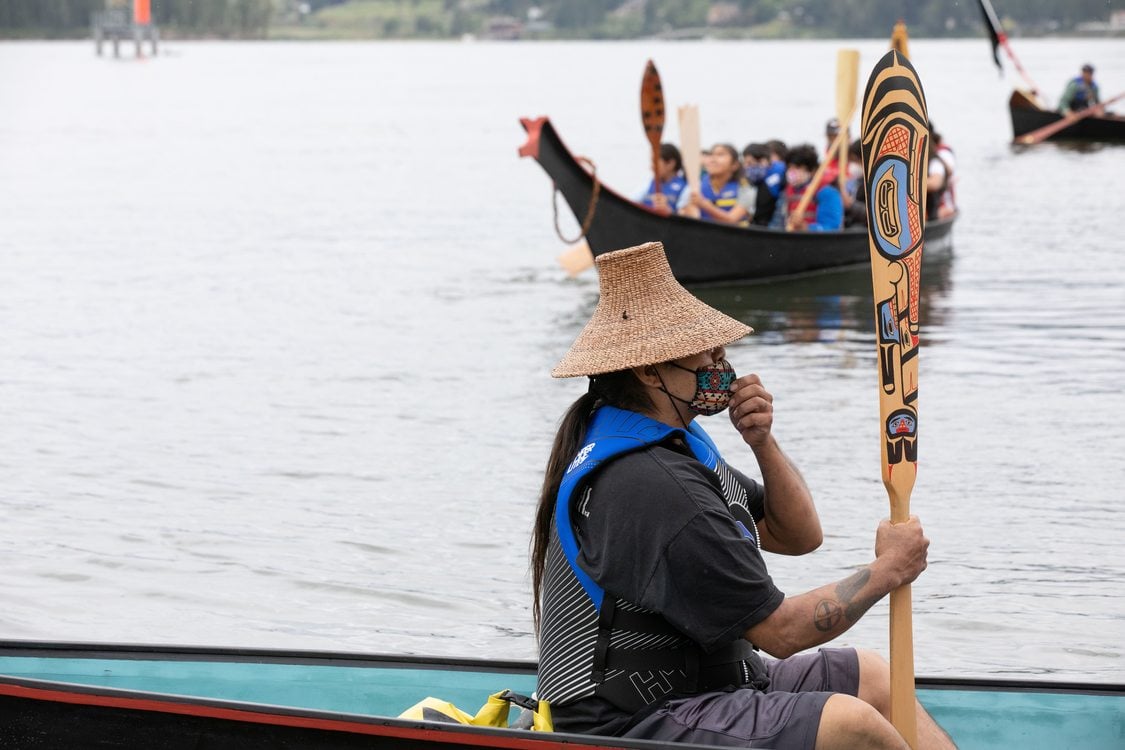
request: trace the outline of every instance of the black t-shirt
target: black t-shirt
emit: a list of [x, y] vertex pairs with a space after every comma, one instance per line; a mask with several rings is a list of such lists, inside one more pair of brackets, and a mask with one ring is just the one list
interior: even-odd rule
[[[741, 638], [747, 629], [768, 617], [783, 602], [784, 594], [775, 587], [756, 544], [745, 536], [728, 509], [717, 475], [697, 461], [669, 444], [650, 447], [615, 459], [591, 478], [592, 492], [575, 507], [574, 517], [580, 552], [577, 563], [611, 596], [621, 598], [657, 612], [708, 652]], [[590, 698], [554, 711], [559, 730], [611, 734], [630, 717], [602, 699]], [[747, 489], [750, 511], [755, 519], [763, 518], [763, 488], [755, 481], [732, 469], [733, 476]]]

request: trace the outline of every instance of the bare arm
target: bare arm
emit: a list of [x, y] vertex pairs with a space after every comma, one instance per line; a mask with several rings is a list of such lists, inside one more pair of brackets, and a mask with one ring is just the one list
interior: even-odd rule
[[919, 519], [912, 516], [908, 522], [892, 525], [887, 519], [881, 523], [876, 538], [876, 560], [840, 581], [820, 587], [804, 594], [787, 598], [769, 617], [747, 630], [745, 637], [757, 646], [776, 658], [785, 658], [803, 650], [823, 644], [845, 632], [878, 601], [895, 588], [912, 581], [925, 569], [929, 541], [924, 537]]
[[732, 423], [753, 451], [761, 471], [765, 488], [764, 519], [758, 525], [763, 549], [780, 554], [798, 555], [809, 552], [820, 546], [823, 536], [818, 514], [807, 486], [799, 471], [784, 453], [771, 433], [773, 416], [772, 396], [762, 385], [760, 378], [755, 373], [740, 378], [733, 383], [730, 416]]

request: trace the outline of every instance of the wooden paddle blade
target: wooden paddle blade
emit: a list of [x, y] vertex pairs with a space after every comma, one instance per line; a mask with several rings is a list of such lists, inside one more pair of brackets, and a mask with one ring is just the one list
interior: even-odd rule
[[892, 49], [876, 64], [865, 90], [862, 118], [862, 145], [868, 214], [868, 225], [880, 369], [880, 404], [883, 421], [883, 480], [891, 497], [893, 522], [909, 518], [909, 497], [916, 473], [920, 279], [925, 219], [926, 185], [930, 133], [923, 89], [913, 68], [906, 59]]
[[590, 248], [585, 240], [582, 240], [557, 257], [557, 260], [570, 277], [575, 277], [595, 265], [594, 257]]
[[649, 142], [651, 146], [654, 177], [656, 180], [659, 170], [659, 150], [665, 122], [665, 107], [662, 86], [659, 74], [652, 60], [648, 60], [643, 76], [641, 90], [641, 102], [642, 122]]
[[[864, 94], [861, 134], [867, 204], [880, 389], [880, 449], [883, 481], [890, 499], [892, 523], [909, 519], [909, 502], [917, 471], [919, 307], [929, 142], [928, 116], [923, 89], [916, 73], [906, 58], [893, 49], [878, 62], [871, 74]], [[902, 586], [891, 595], [891, 722], [911, 747], [917, 748], [910, 589]]]
[[699, 113], [697, 105], [684, 105], [678, 108], [678, 113], [680, 136], [680, 148], [684, 172], [690, 191], [699, 192], [701, 187], [701, 153]]
[[844, 121], [852, 116], [857, 97], [858, 74], [860, 54], [858, 50], [852, 49], [839, 49], [837, 57], [837, 69], [836, 114], [842, 129], [846, 129], [849, 123]]
[[909, 42], [907, 28], [903, 21], [899, 20], [895, 25], [893, 29], [891, 41], [891, 48], [899, 53], [904, 57], [909, 58]]
[[[840, 49], [837, 56], [837, 65], [836, 114], [842, 133], [848, 133], [855, 108], [857, 95], [859, 60], [859, 51], [854, 49]], [[846, 137], [841, 140], [833, 155], [836, 159], [838, 168], [838, 189], [843, 196], [846, 188], [849, 141]]]

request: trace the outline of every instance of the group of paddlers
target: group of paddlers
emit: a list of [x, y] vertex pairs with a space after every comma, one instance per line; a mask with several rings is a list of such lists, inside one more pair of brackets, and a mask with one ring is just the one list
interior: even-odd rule
[[[698, 189], [692, 189], [680, 150], [672, 143], [661, 144], [657, 172], [637, 201], [660, 215], [678, 214], [708, 221], [745, 226], [752, 225], [797, 231], [834, 231], [866, 223], [866, 200], [864, 188], [862, 151], [859, 140], [850, 142], [845, 165], [831, 146], [824, 152], [825, 165], [820, 165], [821, 153], [809, 142], [790, 148], [781, 140], [749, 143], [740, 153], [731, 143], [717, 143], [702, 152]], [[952, 150], [931, 127], [927, 211], [928, 219], [949, 217], [955, 213], [954, 174], [955, 158]], [[831, 145], [840, 132], [840, 122], [834, 117], [826, 123], [825, 136]]]

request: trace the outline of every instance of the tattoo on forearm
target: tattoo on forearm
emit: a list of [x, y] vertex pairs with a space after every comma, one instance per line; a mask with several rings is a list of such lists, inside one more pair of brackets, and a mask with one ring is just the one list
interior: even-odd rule
[[842, 609], [838, 602], [830, 599], [824, 599], [817, 604], [814, 614], [814, 624], [817, 629], [822, 632], [830, 632], [834, 630], [840, 621], [843, 615]]
[[814, 625], [820, 632], [830, 632], [836, 628], [842, 619], [846, 619], [850, 625], [857, 620], [882, 597], [878, 596], [856, 598], [870, 579], [870, 569], [864, 568], [836, 585], [836, 599], [823, 599], [817, 605], [814, 611]]

